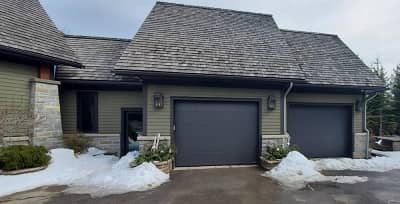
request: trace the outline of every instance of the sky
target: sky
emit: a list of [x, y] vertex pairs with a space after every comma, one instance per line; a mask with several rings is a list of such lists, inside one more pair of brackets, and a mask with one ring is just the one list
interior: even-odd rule
[[[170, 2], [247, 11], [261, 13], [272, 14], [279, 28], [337, 34], [366, 64], [371, 65], [378, 57], [389, 76], [400, 61], [400, 10], [400, 0], [279, 0], [166, 0]], [[39, 0], [59, 29], [68, 34], [126, 38], [132, 38], [154, 5], [156, 1], [152, 0]]]

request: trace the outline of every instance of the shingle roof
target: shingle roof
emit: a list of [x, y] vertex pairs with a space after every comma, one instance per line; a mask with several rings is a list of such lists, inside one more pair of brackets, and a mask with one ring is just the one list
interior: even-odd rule
[[66, 80], [81, 80], [104, 81], [123, 81], [127, 82], [134, 81], [138, 81], [138, 78], [126, 76], [117, 75], [111, 72], [120, 55], [126, 47], [130, 41], [126, 39], [109, 38], [97, 37], [80, 36], [66, 35], [65, 38], [68, 44], [85, 67], [79, 69], [68, 66], [59, 66], [56, 73], [56, 79], [61, 81]]
[[40, 4], [38, 0], [0, 0], [0, 50], [42, 58], [57, 63], [70, 64], [75, 66], [79, 65], [71, 49], [67, 46], [62, 34], [56, 27]]
[[294, 54], [306, 76], [307, 82], [312, 84], [327, 85], [360, 86], [361, 87], [385, 87], [384, 83], [357, 57], [344, 43], [337, 35], [308, 32], [298, 31], [282, 30], [282, 32], [286, 37], [288, 44], [293, 48]]
[[285, 39], [278, 28], [271, 15], [259, 14], [220, 9], [181, 5], [171, 3], [157, 2], [155, 6], [144, 22], [134, 38], [121, 57], [115, 67], [117, 71], [127, 70], [136, 72], [167, 73], [228, 76], [288, 79], [304, 80], [304, 75], [297, 64]]

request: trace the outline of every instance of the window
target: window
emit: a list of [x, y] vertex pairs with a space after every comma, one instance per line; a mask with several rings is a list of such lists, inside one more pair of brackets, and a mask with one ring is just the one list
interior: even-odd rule
[[98, 116], [97, 97], [97, 93], [95, 92], [78, 92], [77, 97], [77, 119], [78, 125], [77, 123], [78, 129], [79, 131], [85, 133], [96, 133], [98, 130]]

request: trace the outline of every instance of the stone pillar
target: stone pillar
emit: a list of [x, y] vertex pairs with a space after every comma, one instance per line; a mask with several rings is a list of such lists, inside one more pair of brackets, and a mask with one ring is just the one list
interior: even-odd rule
[[366, 158], [366, 151], [367, 145], [369, 141], [367, 139], [367, 133], [356, 133], [354, 134], [353, 149], [353, 155], [352, 153], [353, 158], [358, 159], [362, 158]]
[[58, 87], [61, 83], [57, 81], [35, 78], [31, 80], [31, 104], [35, 115], [43, 118], [34, 125], [32, 137], [32, 145], [41, 145], [47, 148], [54, 148], [63, 146], [61, 118], [60, 108]]
[[289, 136], [287, 135], [263, 135], [262, 137], [261, 154], [262, 155], [266, 152], [266, 148], [269, 147], [283, 146], [287, 146], [288, 144], [288, 140]]

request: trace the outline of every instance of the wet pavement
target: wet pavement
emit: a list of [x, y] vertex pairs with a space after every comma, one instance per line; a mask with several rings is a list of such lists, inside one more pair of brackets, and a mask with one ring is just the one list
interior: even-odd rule
[[238, 168], [195, 170], [176, 171], [171, 174], [171, 181], [159, 187], [149, 191], [141, 192], [134, 192], [118, 195], [107, 196], [102, 198], [92, 198], [88, 195], [65, 194], [62, 191], [67, 187], [63, 186], [57, 186], [45, 187], [0, 198], [0, 202], [9, 203], [93, 203], [99, 204], [106, 203], [141, 203], [148, 204], [164, 203], [168, 204], [191, 203], [198, 204], [226, 203], [230, 204], [243, 203], [262, 203], [266, 204], [271, 203], [345, 203], [360, 203], [364, 204], [371, 203], [400, 204], [400, 170], [380, 173], [376, 172], [362, 172], [348, 171], [324, 172], [325, 175], [348, 175], [367, 176], [370, 180], [364, 183], [350, 184], [324, 183], [314, 183], [301, 190], [294, 191], [285, 189], [271, 179], [260, 176], [263, 171], [256, 167], [249, 167], [247, 168]]

